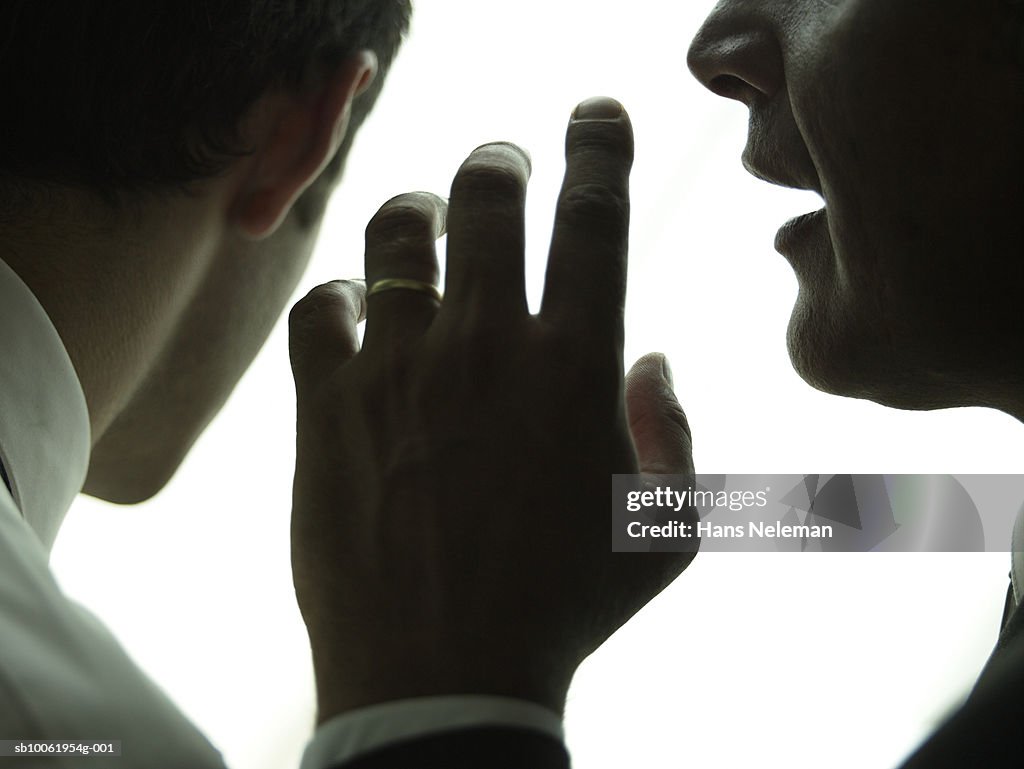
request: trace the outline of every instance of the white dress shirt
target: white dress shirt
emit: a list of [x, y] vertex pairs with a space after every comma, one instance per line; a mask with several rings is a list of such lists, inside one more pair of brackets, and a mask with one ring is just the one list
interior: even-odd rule
[[[96, 616], [63, 595], [48, 567], [49, 552], [66, 513], [85, 481], [91, 444], [87, 409], [81, 387], [62, 341], [39, 302], [8, 265], [0, 259], [0, 460], [10, 481], [10, 491], [0, 482], [0, 740], [121, 741], [120, 765], [134, 769], [185, 767], [192, 769], [224, 769], [220, 754], [135, 664]], [[537, 729], [561, 738], [561, 720], [556, 714], [535, 704], [506, 698], [469, 695], [405, 700], [367, 708], [334, 718], [320, 728], [303, 756], [302, 769], [323, 769], [385, 744], [425, 733], [476, 725], [507, 725]], [[75, 756], [33, 760], [33, 767], [81, 767], [86, 759]]]

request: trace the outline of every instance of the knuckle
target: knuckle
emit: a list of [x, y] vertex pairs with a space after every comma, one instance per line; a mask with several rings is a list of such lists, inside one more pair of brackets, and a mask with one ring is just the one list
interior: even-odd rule
[[571, 213], [588, 216], [615, 216], [622, 219], [629, 211], [629, 199], [625, 193], [607, 184], [596, 182], [586, 182], [570, 186], [564, 191], [560, 202], [562, 207], [566, 209]]
[[556, 214], [557, 219], [561, 222], [572, 225], [581, 224], [600, 229], [604, 232], [621, 229], [629, 219], [629, 200], [628, 195], [605, 184], [591, 182], [578, 184], [563, 190]]
[[663, 414], [666, 419], [675, 429], [680, 437], [684, 439], [688, 446], [692, 439], [692, 432], [686, 414], [681, 404], [673, 397], [664, 399], [663, 408]]

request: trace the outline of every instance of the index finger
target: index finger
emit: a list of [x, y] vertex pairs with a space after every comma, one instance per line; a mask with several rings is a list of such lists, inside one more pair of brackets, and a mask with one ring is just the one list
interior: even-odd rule
[[627, 266], [629, 216], [628, 178], [633, 159], [633, 137], [631, 124], [621, 104], [612, 99], [600, 97], [583, 101], [574, 112], [566, 134], [566, 171], [558, 201], [540, 316], [546, 320], [568, 324], [597, 341], [610, 339], [621, 349]]

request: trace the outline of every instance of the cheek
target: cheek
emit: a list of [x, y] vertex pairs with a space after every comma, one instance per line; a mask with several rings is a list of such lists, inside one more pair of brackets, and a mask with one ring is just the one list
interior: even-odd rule
[[973, 3], [853, 0], [796, 37], [787, 65], [787, 81], [795, 118], [821, 180], [828, 213], [831, 242], [794, 266], [801, 288], [788, 333], [793, 364], [807, 381], [825, 391], [870, 398], [905, 408], [948, 403], [950, 380], [972, 381], [1020, 348], [1024, 333], [1018, 298], [1024, 290], [1024, 140], [1024, 78], [1019, 68], [998, 60], [992, 10]]
[[1020, 249], [1021, 106], [1020, 72], [1001, 65], [993, 55], [995, 24], [975, 3], [860, 0], [846, 3], [794, 58], [788, 75], [794, 112], [822, 181], [835, 247], [835, 269], [844, 290], [859, 293], [889, 325], [913, 324], [915, 318], [932, 319], [991, 281], [979, 267], [988, 264], [1006, 280], [1004, 251]]
[[161, 360], [162, 380], [175, 383], [173, 404], [165, 402], [165, 409], [175, 405], [182, 426], [198, 430], [215, 414], [263, 345], [295, 290], [308, 261], [313, 239], [292, 238], [280, 243], [277, 235], [264, 241], [237, 243], [218, 254], [189, 310], [182, 319]]
[[123, 502], [144, 501], [164, 486], [206, 425], [216, 414], [265, 341], [289, 299], [307, 263], [313, 239], [293, 237], [285, 243], [240, 243], [217, 254], [203, 278], [199, 293], [192, 298], [146, 379], [93, 450], [87, 489], [103, 498]]

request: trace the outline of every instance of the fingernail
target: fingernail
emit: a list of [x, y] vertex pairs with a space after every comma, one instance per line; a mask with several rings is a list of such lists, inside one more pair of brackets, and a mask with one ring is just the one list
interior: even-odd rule
[[670, 387], [674, 387], [674, 381], [670, 365], [666, 355], [662, 355], [662, 376]]
[[606, 97], [592, 97], [578, 104], [572, 114], [572, 120], [577, 121], [604, 120], [614, 120], [620, 118], [624, 111], [623, 106], [616, 100]]

